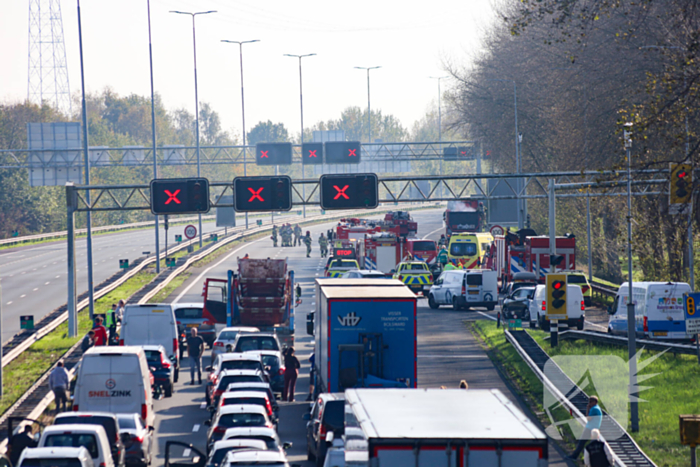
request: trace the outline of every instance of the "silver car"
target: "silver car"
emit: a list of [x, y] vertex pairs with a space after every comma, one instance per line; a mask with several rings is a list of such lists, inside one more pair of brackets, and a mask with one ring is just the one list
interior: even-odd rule
[[258, 328], [252, 327], [226, 327], [218, 335], [212, 346], [212, 362], [214, 362], [217, 356], [222, 353], [225, 353], [227, 345], [233, 346], [239, 333], [255, 333], [260, 332]]

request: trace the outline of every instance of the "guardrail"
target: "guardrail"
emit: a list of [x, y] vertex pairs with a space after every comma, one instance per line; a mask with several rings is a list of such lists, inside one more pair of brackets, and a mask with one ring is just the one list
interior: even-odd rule
[[[600, 332], [590, 331], [567, 330], [559, 333], [559, 339], [570, 340], [575, 340], [580, 339], [603, 344], [627, 347], [628, 343], [627, 337], [621, 336], [616, 336]], [[699, 352], [695, 345], [644, 339], [637, 338], [636, 341], [637, 346], [642, 346], [648, 350], [658, 351], [662, 352], [666, 351], [674, 354], [695, 355]]]
[[617, 294], [618, 288], [614, 288], [606, 284], [601, 283], [594, 280], [591, 283], [591, 287], [594, 293], [601, 297], [605, 296], [606, 297], [610, 297], [614, 298]]

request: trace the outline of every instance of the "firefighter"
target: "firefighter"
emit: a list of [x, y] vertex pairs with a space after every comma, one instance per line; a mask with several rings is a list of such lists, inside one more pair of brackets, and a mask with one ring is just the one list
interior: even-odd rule
[[282, 247], [286, 247], [291, 246], [291, 230], [287, 224], [286, 224], [282, 226], [280, 230], [280, 234], [282, 239]]
[[442, 234], [439, 240], [438, 244], [441, 246], [445, 246], [447, 244], [447, 240], [446, 239], [445, 234]]
[[294, 227], [294, 246], [301, 246], [302, 242], [302, 231], [299, 225], [297, 223]]
[[303, 241], [306, 246], [307, 254], [307, 258], [310, 257], [311, 250], [312, 244], [312, 240], [310, 235], [310, 231], [307, 231], [305, 237], [303, 237]]
[[319, 245], [322, 258], [327, 257], [328, 253], [328, 241], [327, 237], [324, 236], [323, 232], [322, 232], [318, 240]]
[[276, 225], [273, 225], [271, 238], [273, 241], [273, 247], [277, 247], [278, 235], [278, 233]]

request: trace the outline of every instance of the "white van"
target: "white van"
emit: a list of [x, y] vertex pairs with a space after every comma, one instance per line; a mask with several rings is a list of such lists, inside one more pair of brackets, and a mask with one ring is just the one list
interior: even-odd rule
[[[558, 321], [558, 328], [561, 329], [562, 325], [566, 325], [570, 328], [575, 328], [583, 331], [585, 322], [585, 304], [582, 290], [580, 286], [571, 284], [567, 284], [566, 293], [567, 297], [566, 301], [567, 307], [567, 321]], [[541, 330], [549, 331], [549, 321], [545, 320], [546, 310], [546, 285], [541, 284], [536, 286], [534, 296], [529, 305], [530, 319], [530, 327], [534, 328], [536, 324]]]
[[101, 425], [66, 424], [64, 425], [53, 425], [45, 428], [38, 443], [38, 448], [49, 447], [74, 447], [81, 446], [86, 448], [91, 457], [94, 464], [101, 467], [115, 467], [110, 448], [110, 444], [105, 431]]
[[24, 449], [18, 462], [18, 467], [53, 465], [60, 466], [83, 467], [94, 467], [94, 463], [91, 456], [87, 450], [83, 446], [79, 447], [28, 448]]
[[434, 283], [428, 294], [428, 300], [430, 308], [437, 309], [441, 305], [452, 305], [454, 309], [467, 309], [475, 307], [484, 307], [488, 310], [493, 310], [498, 302], [498, 295], [497, 272], [490, 270], [477, 269], [465, 270], [455, 270], [444, 271]]
[[120, 345], [163, 345], [171, 361], [175, 363], [174, 382], [178, 381], [180, 365], [180, 358], [178, 350], [178, 333], [174, 310], [170, 304], [143, 304], [139, 305], [126, 305], [121, 330]]
[[[692, 292], [688, 283], [654, 282], [633, 282], [633, 297], [635, 308], [636, 333], [654, 339], [687, 339], [684, 313], [684, 294]], [[627, 335], [627, 305], [629, 293], [628, 283], [624, 282], [619, 288], [613, 304], [609, 309], [609, 316], [608, 332], [613, 334]]]
[[112, 347], [99, 346], [90, 348], [83, 356], [78, 375], [74, 392], [73, 410], [86, 412], [139, 413], [148, 426], [154, 426], [155, 418], [152, 399], [151, 376], [143, 348], [130, 346]]

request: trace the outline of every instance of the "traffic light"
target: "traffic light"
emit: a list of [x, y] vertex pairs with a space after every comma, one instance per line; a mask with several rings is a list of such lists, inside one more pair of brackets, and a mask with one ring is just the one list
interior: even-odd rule
[[209, 192], [209, 181], [205, 178], [187, 178], [183, 179], [155, 179], [151, 181], [150, 188], [150, 193], [151, 209], [152, 213], [157, 215], [180, 214], [207, 213], [210, 209]]
[[256, 143], [256, 165], [292, 165], [292, 143]]
[[323, 143], [302, 143], [302, 164], [307, 165], [319, 165], [323, 164]]
[[360, 163], [361, 155], [361, 142], [325, 142], [325, 162], [328, 164], [356, 164]]
[[458, 148], [457, 157], [459, 160], [473, 160], [474, 158], [474, 148], [472, 147], [460, 147]]
[[692, 195], [692, 187], [693, 183], [692, 176], [692, 168], [690, 164], [679, 164], [671, 163], [670, 194], [669, 201], [671, 205], [680, 204], [686, 204], [690, 202]]
[[376, 174], [355, 174], [353, 175], [322, 175], [320, 178], [320, 200], [321, 208], [325, 210], [332, 210], [354, 208], [368, 208], [372, 209], [378, 207], [378, 179]]
[[291, 178], [287, 176], [257, 176], [253, 177], [237, 177], [233, 179], [234, 199], [234, 209], [238, 212], [255, 212], [288, 211], [292, 209], [292, 185]]
[[[567, 290], [567, 278], [566, 274], [547, 274], [546, 277], [547, 315], [550, 319], [566, 319], [567, 311], [566, 302], [567, 298], [566, 294]], [[552, 318], [554, 314], [557, 318]]]

